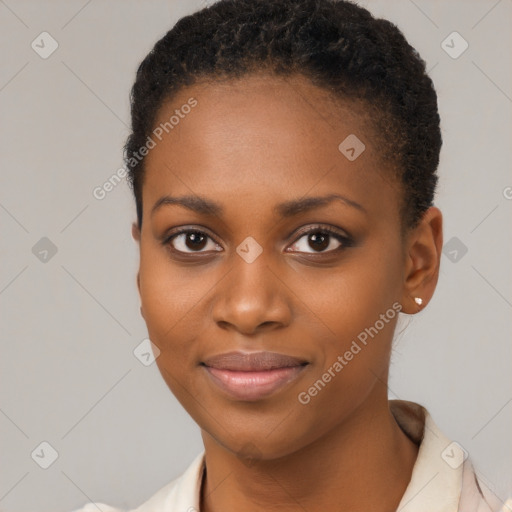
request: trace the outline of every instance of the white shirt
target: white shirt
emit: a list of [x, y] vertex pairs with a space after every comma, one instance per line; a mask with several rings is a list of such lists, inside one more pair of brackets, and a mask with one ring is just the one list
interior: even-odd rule
[[[390, 410], [401, 428], [419, 447], [417, 459], [413, 468], [411, 479], [396, 512], [512, 512], [512, 498], [503, 503], [477, 478], [467, 454], [460, 445], [452, 442], [443, 435], [434, 422], [425, 408], [413, 402], [398, 400], [389, 400]], [[147, 501], [130, 512], [199, 512], [200, 489], [204, 467], [204, 450], [193, 461], [183, 474], [162, 488]], [[72, 512], [125, 512], [120, 509], [100, 503], [90, 503]]]

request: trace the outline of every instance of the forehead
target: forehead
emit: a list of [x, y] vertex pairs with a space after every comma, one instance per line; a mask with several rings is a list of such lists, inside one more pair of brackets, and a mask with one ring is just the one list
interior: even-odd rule
[[272, 197], [279, 198], [302, 196], [314, 189], [315, 193], [336, 191], [353, 196], [355, 201], [376, 204], [378, 199], [388, 199], [387, 208], [397, 188], [389, 171], [383, 167], [372, 132], [373, 128], [361, 102], [336, 99], [325, 90], [315, 86], [304, 77], [274, 77], [259, 74], [222, 82], [199, 82], [183, 89], [160, 108], [151, 137], [156, 144], [146, 157], [143, 201], [145, 210], [163, 194], [195, 194], [233, 200], [233, 193], [246, 201], [269, 202]]

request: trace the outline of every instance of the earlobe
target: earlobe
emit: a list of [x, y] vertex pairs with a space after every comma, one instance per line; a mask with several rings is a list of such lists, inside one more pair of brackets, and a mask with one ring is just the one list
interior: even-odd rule
[[[141, 293], [140, 276], [140, 272], [141, 271], [137, 272], [137, 280], [136, 278], [137, 283], [137, 287], [139, 292], [139, 296], [141, 296], [140, 291]], [[140, 307], [140, 312], [142, 317], [145, 319], [144, 313], [143, 311], [142, 304]]]
[[[134, 222], [132, 225], [132, 237], [133, 237], [135, 241], [140, 242], [140, 229], [136, 223]], [[139, 296], [141, 296], [140, 275], [140, 269], [137, 273], [136, 281], [139, 294]], [[144, 315], [143, 310], [141, 305], [140, 310], [141, 314], [144, 319]]]
[[132, 236], [135, 241], [139, 242], [140, 240], [140, 230], [137, 224], [135, 223], [136, 222], [132, 223]]
[[402, 301], [402, 312], [409, 314], [415, 314], [424, 308], [434, 294], [438, 279], [443, 239], [442, 224], [442, 212], [436, 207], [430, 207], [426, 212], [418, 225], [407, 237], [407, 242], [404, 278], [404, 287]]

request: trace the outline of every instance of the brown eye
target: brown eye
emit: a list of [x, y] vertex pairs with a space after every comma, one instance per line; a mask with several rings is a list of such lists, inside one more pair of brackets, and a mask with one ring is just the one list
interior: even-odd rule
[[328, 228], [320, 228], [316, 227], [306, 232], [290, 247], [290, 250], [299, 252], [312, 254], [317, 253], [325, 253], [332, 252], [342, 247], [350, 245], [350, 239], [347, 237]]
[[308, 244], [316, 251], [322, 251], [328, 248], [331, 236], [330, 234], [318, 233], [312, 233], [308, 235]]
[[200, 231], [192, 230], [184, 230], [171, 236], [168, 240], [168, 242], [175, 251], [186, 253], [205, 252], [204, 249], [216, 251], [221, 250], [219, 245], [212, 240], [207, 234]]

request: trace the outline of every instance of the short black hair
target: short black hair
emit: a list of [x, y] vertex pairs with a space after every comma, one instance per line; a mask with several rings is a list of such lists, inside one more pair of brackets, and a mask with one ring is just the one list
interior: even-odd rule
[[308, 78], [312, 83], [329, 91], [334, 98], [362, 101], [370, 113], [381, 156], [395, 168], [402, 187], [402, 203], [400, 207], [402, 227], [409, 228], [416, 226], [423, 214], [433, 203], [438, 178], [436, 174], [442, 142], [436, 92], [426, 69], [425, 63], [396, 26], [387, 20], [375, 18], [369, 11], [348, 0], [221, 0], [212, 5], [182, 18], [155, 45], [139, 66], [130, 96], [132, 129], [124, 147], [124, 157], [128, 172], [128, 179], [135, 196], [138, 225], [142, 226], [142, 188], [144, 177], [144, 158], [134, 158], [150, 137], [160, 107], [181, 89], [201, 79], [209, 80], [239, 78], [252, 72], [265, 71], [275, 75], [288, 76], [299, 74]]

